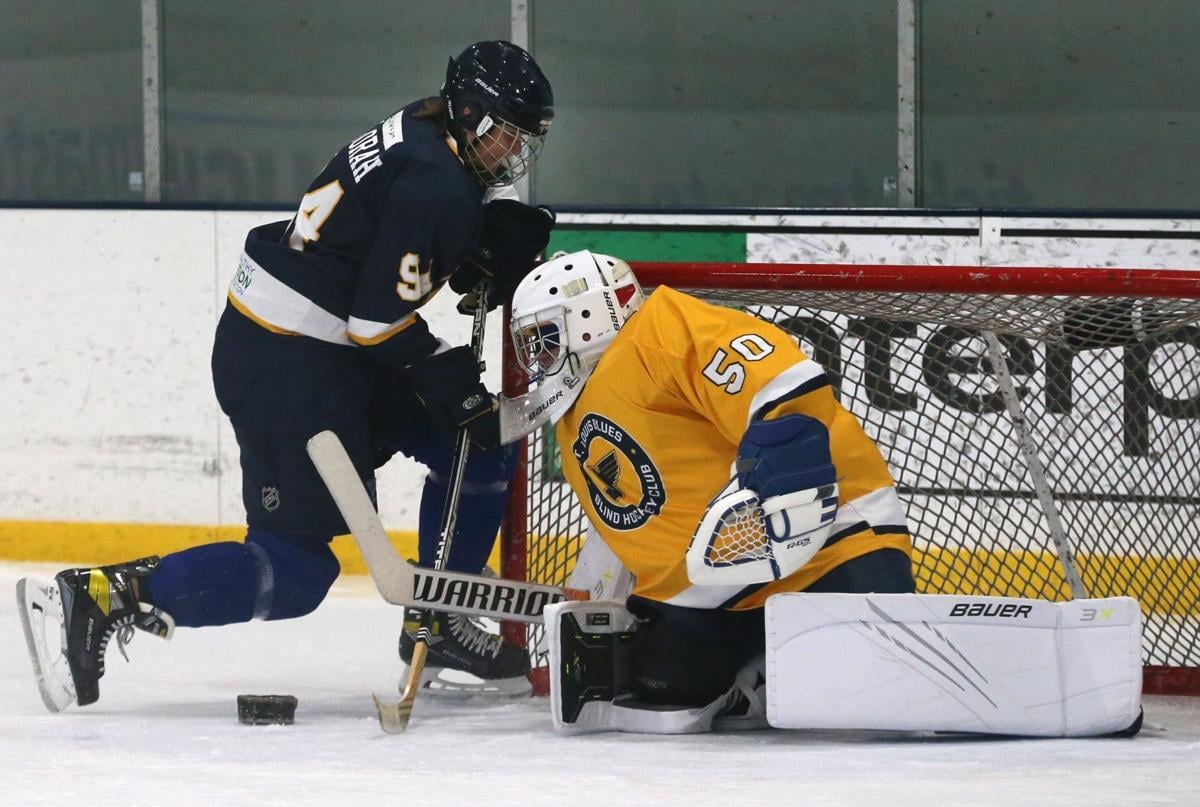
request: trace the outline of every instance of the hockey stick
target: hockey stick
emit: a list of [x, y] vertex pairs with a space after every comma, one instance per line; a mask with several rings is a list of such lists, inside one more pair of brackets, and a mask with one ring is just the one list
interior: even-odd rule
[[[400, 701], [393, 704], [383, 703], [374, 697], [381, 727], [385, 733], [399, 733], [406, 730], [420, 686], [420, 681], [427, 658], [434, 616], [433, 609], [426, 609], [416, 637]], [[449, 557], [457, 518], [461, 488], [470, 449], [469, 431], [461, 425], [457, 433], [446, 500], [444, 506], [433, 568], [437, 571], [444, 570]], [[489, 286], [485, 281], [476, 288], [471, 343], [474, 359], [481, 365]]]
[[[411, 599], [416, 590], [417, 574], [395, 552], [353, 466], [336, 436], [328, 431], [309, 439], [308, 451], [360, 547], [378, 588], [388, 602]], [[416, 638], [400, 702], [391, 705], [374, 698], [381, 727], [386, 733], [401, 733], [407, 728], [426, 661], [434, 610], [427, 608]], [[443, 513], [433, 575], [444, 575], [455, 527], [462, 482], [470, 447], [468, 430], [461, 428], [458, 432], [452, 461], [450, 482]], [[462, 600], [464, 608], [488, 604], [483, 582], [489, 580], [479, 575], [476, 581], [465, 584], [460, 580], [456, 593], [451, 579], [440, 590], [444, 598]], [[476, 361], [481, 357], [486, 316], [486, 286], [477, 289], [471, 342]], [[503, 589], [494, 589], [493, 603], [502, 603], [519, 612], [531, 610], [542, 599], [537, 615], [558, 591], [551, 587], [538, 587], [545, 590], [528, 600], [505, 599]], [[421, 591], [428, 593], [435, 590], [426, 585]], [[396, 565], [410, 569], [408, 576]], [[477, 608], [474, 613], [487, 613]], [[558, 599], [567, 597], [564, 591]]]
[[391, 604], [503, 620], [541, 623], [544, 606], [567, 599], [588, 599], [588, 592], [530, 582], [413, 566], [397, 554], [357, 472], [337, 435], [331, 431], [323, 431], [307, 442], [308, 453], [335, 502], [363, 556], [373, 581], [384, 600]]

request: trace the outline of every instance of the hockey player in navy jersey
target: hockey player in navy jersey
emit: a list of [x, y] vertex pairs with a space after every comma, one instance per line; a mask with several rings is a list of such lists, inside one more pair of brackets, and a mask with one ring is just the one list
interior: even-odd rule
[[[492, 290], [486, 300], [463, 299], [492, 308], [504, 301], [547, 243], [554, 216], [548, 210], [520, 204], [510, 186], [530, 168], [554, 116], [551, 84], [527, 52], [505, 41], [476, 42], [450, 63], [440, 95], [412, 103], [355, 138], [335, 155], [306, 190], [294, 218], [251, 229], [217, 329], [212, 359], [215, 394], [232, 423], [240, 449], [248, 529], [244, 542], [222, 542], [112, 566], [66, 570], [47, 586], [26, 579], [19, 585], [25, 628], [45, 704], [53, 710], [95, 702], [110, 638], [123, 648], [135, 628], [169, 637], [173, 629], [299, 617], [316, 608], [341, 570], [329, 542], [347, 528], [304, 451], [307, 438], [327, 428], [337, 432], [369, 490], [374, 491], [374, 471], [399, 452], [429, 467], [419, 511], [420, 563], [432, 565], [455, 432], [465, 427], [475, 445], [466, 470], [456, 534], [448, 569], [479, 572], [489, 556], [515, 463], [513, 451], [500, 447], [495, 398], [484, 386], [469, 346], [452, 347], [431, 333], [418, 311], [444, 284], [465, 295], [485, 279]], [[491, 681], [524, 681], [528, 658], [466, 619], [438, 615], [427, 668], [454, 667]], [[61, 611], [66, 642], [60, 654], [53, 634]]]

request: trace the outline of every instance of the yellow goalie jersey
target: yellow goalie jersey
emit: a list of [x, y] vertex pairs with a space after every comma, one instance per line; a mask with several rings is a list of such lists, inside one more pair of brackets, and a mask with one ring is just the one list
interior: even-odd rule
[[[805, 355], [785, 332], [748, 314], [712, 305], [666, 287], [659, 287], [624, 326], [604, 354], [575, 403], [559, 421], [556, 432], [563, 459], [563, 471], [596, 531], [636, 578], [634, 595], [685, 607], [743, 609], [761, 607], [770, 594], [802, 590], [840, 564], [879, 548], [894, 548], [912, 554], [905, 516], [884, 459], [854, 417], [837, 402], [824, 370]], [[729, 480], [740, 440], [752, 418], [772, 418], [797, 412], [818, 419], [829, 429], [831, 454], [839, 482], [839, 511], [824, 548], [789, 578], [753, 586], [694, 586], [687, 576], [685, 556], [690, 540], [711, 499]]]

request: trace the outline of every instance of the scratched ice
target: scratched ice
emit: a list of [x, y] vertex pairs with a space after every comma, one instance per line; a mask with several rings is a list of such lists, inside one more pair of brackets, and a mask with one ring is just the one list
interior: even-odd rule
[[[736, 735], [669, 738], [623, 735], [559, 738], [551, 730], [545, 700], [419, 699], [408, 733], [387, 737], [376, 728], [370, 692], [396, 698], [398, 609], [381, 602], [364, 579], [345, 579], [313, 616], [289, 622], [179, 631], [170, 643], [140, 633], [129, 647], [129, 665], [111, 648], [98, 705], [58, 715], [46, 714], [36, 693], [11, 590], [19, 575], [54, 571], [45, 567], [2, 565], [0, 586], [11, 592], [0, 599], [0, 805], [254, 805], [612, 805], [617, 804], [716, 805], [1119, 805], [1200, 804], [1200, 698], [1147, 698], [1147, 730], [1136, 739], [1026, 741], [853, 733], [768, 731]], [[300, 699], [295, 726], [249, 728], [235, 720], [238, 693], [295, 695]]]

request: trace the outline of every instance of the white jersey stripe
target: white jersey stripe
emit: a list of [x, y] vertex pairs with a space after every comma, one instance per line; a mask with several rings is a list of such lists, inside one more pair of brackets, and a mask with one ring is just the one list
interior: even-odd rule
[[871, 492], [840, 506], [830, 531], [833, 535], [855, 524], [865, 522], [873, 527], [903, 525], [907, 523], [905, 512], [894, 487], [888, 486]]
[[230, 302], [243, 314], [269, 330], [279, 333], [307, 336], [335, 344], [352, 345], [347, 333], [347, 322], [323, 309], [301, 294], [272, 276], [247, 254], [243, 253], [238, 268], [231, 282], [228, 294]]
[[805, 359], [779, 374], [755, 394], [751, 401], [748, 414], [747, 424], [760, 409], [772, 401], [783, 397], [793, 390], [807, 383], [824, 376], [825, 372], [821, 366], [811, 359]]

